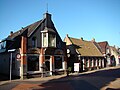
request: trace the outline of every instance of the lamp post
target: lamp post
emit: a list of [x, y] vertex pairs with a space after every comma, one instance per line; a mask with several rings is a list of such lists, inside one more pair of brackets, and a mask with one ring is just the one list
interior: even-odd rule
[[15, 50], [16, 49], [11, 49], [7, 51], [11, 53], [10, 56], [10, 82], [11, 80], [12, 68], [12, 54]]

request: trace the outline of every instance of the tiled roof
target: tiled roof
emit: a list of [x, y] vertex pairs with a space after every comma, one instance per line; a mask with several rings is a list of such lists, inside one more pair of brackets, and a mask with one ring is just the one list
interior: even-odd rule
[[93, 42], [89, 41], [82, 40], [74, 38], [69, 37], [72, 43], [75, 45], [79, 46], [79, 48], [77, 48], [78, 52], [82, 55], [80, 56], [98, 56], [102, 57], [103, 56], [101, 52], [99, 50], [94, 44]]
[[98, 43], [101, 48], [101, 50], [103, 54], [106, 53], [106, 47], [108, 43], [109, 42], [106, 41], [102, 42], [98, 42]]
[[8, 36], [8, 38], [11, 38], [12, 39], [19, 35], [20, 35], [26, 30], [28, 30], [27, 36], [29, 36], [33, 31], [34, 33], [34, 31], [37, 27], [38, 26], [41, 24], [42, 20], [38, 21], [30, 25], [26, 26], [27, 27], [20, 29], [22, 30], [18, 30], [18, 31], [13, 33], [13, 34]]

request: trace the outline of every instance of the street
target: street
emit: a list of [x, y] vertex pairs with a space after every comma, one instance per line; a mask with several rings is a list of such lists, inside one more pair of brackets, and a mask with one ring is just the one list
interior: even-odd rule
[[[0, 85], [0, 90], [120, 90], [120, 67], [118, 68], [114, 68], [102, 70], [99, 70], [94, 72], [79, 74], [71, 74], [71, 75], [67, 77], [68, 76], [63, 76], [58, 78], [59, 77], [55, 76], [56, 78], [48, 79], [36, 78], [20, 81], [22, 80], [15, 80], [11, 82], [6, 83], [2, 85]], [[115, 83], [114, 81], [117, 79], [117, 80]], [[114, 83], [111, 83], [112, 82]]]

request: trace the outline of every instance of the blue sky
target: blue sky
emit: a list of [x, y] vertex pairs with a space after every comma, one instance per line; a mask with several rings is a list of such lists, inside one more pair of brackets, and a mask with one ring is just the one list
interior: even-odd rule
[[46, 5], [48, 2], [48, 12], [52, 14], [52, 19], [54, 23], [56, 28], [62, 39], [64, 39], [67, 33], [70, 37], [80, 38], [83, 37], [83, 39], [88, 40], [92, 40], [92, 38], [95, 38], [97, 42], [104, 41], [108, 41], [110, 45], [116, 45], [120, 47], [120, 0], [0, 0], [0, 40], [5, 38], [9, 35], [10, 31], [14, 31], [14, 32], [24, 27], [37, 21], [43, 18], [43, 15], [46, 11], [47, 5]]

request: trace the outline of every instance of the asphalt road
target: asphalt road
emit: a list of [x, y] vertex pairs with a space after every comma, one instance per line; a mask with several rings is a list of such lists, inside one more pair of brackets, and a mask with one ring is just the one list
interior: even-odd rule
[[[102, 70], [90, 73], [74, 75], [70, 75], [69, 77], [63, 77], [56, 79], [56, 78], [54, 79], [42, 81], [43, 80], [39, 80], [35, 79], [37, 80], [20, 81], [14, 81], [0, 85], [0, 90], [99, 90], [109, 84], [113, 81], [114, 81], [118, 78], [120, 78], [120, 68], [115, 68], [117, 69]], [[112, 88], [107, 88], [104, 90], [120, 90], [120, 87], [115, 87], [118, 89]], [[119, 83], [120, 86], [120, 82], [116, 82]]]

